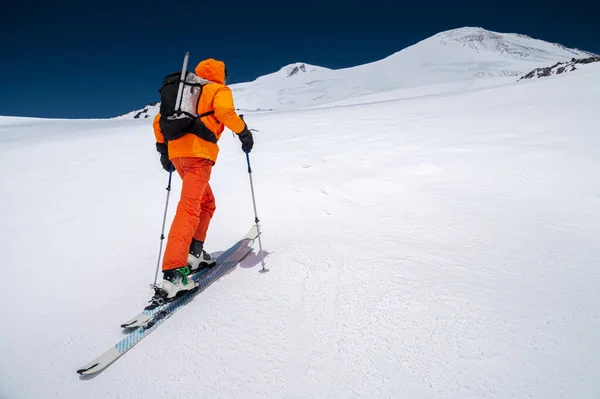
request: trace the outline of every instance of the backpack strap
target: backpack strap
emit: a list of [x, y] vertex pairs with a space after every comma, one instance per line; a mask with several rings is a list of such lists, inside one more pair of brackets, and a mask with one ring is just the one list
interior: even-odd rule
[[214, 110], [213, 110], [206, 112], [199, 115], [198, 114], [198, 118], [202, 118], [207, 116], [212, 115], [215, 113]]

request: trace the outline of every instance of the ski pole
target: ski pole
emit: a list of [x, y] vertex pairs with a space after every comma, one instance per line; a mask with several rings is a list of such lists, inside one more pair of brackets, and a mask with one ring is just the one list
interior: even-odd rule
[[167, 212], [169, 200], [171, 189], [172, 174], [173, 170], [173, 165], [171, 164], [170, 166], [167, 190], [166, 204], [165, 205], [164, 214], [162, 223], [162, 227], [160, 239], [160, 245], [157, 264], [154, 283], [154, 287], [157, 283], [158, 275], [159, 271], [163, 245], [164, 239], [164, 233], [165, 229]]
[[259, 245], [260, 254], [261, 258], [262, 268], [259, 272], [261, 273], [265, 273], [269, 271], [269, 269], [266, 269], [265, 266], [263, 252], [262, 248], [261, 235], [259, 223], [259, 219], [257, 215], [257, 211], [256, 204], [254, 189], [253, 185], [252, 172], [250, 164], [249, 153], [247, 150], [245, 150], [249, 176], [250, 183], [253, 203], [254, 212], [255, 216], [255, 222], [257, 229]]
[[[158, 278], [158, 273], [159, 273], [162, 250], [164, 239], [164, 233], [166, 221], [166, 218], [170, 194], [173, 168], [172, 162], [169, 169], [169, 176], [167, 189], [167, 195], [163, 219], [162, 226], [159, 251], [155, 276], [154, 283], [153, 285], [156, 286]], [[175, 109], [179, 112], [181, 106], [182, 96], [183, 87], [187, 72], [187, 68], [189, 59], [189, 52], [186, 52], [181, 72], [176, 101]]]

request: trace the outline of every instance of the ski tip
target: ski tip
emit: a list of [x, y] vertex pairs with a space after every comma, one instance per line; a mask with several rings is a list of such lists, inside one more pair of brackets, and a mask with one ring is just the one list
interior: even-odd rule
[[80, 375], [84, 375], [91, 374], [95, 371], [92, 371], [93, 369], [99, 365], [99, 363], [96, 363], [86, 368], [78, 369], [77, 372]]
[[121, 327], [126, 329], [137, 328], [143, 325], [143, 323], [151, 318], [151, 316], [147, 317], [137, 317], [126, 322], [122, 324], [121, 323]]
[[259, 232], [258, 227], [257, 225], [253, 225], [248, 232], [245, 237], [245, 239], [248, 239], [253, 241], [257, 239], [260, 233]]

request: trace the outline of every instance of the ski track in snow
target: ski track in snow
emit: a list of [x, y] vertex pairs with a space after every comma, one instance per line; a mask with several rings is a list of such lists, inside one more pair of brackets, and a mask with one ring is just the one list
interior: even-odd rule
[[[0, 118], [0, 164], [4, 170], [0, 200], [2, 272], [8, 279], [0, 294], [5, 305], [0, 311], [0, 397], [164, 398], [166, 380], [172, 397], [249, 398], [600, 398], [599, 294], [600, 254], [597, 239], [600, 233], [599, 135], [600, 68], [591, 65], [577, 74], [486, 89], [394, 101], [385, 93], [382, 102], [287, 112], [247, 114], [248, 125], [259, 129], [251, 156], [268, 273], [260, 276], [257, 250], [97, 377], [81, 380], [74, 371], [123, 337], [118, 325], [139, 311], [148, 298], [154, 273], [167, 176], [160, 168], [149, 121], [59, 121]], [[207, 242], [208, 250], [220, 251], [232, 244], [254, 221], [245, 160], [237, 142], [227, 131], [220, 141], [222, 152], [211, 177], [218, 207]], [[181, 182], [174, 178], [168, 221], [172, 220]]]

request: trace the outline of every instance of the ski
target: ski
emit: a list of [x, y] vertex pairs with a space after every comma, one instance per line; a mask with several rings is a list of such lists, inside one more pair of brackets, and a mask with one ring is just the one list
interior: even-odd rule
[[[158, 306], [152, 309], [145, 309], [140, 313], [126, 322], [121, 324], [121, 327], [129, 329], [138, 327], [145, 326], [147, 322], [151, 319], [153, 315], [161, 311], [166, 305]], [[197, 282], [207, 274], [211, 270], [217, 267], [224, 262], [227, 258], [227, 252], [223, 252], [215, 261], [215, 266], [211, 268], [208, 268], [201, 270], [194, 274], [189, 277]]]
[[97, 373], [103, 370], [115, 361], [160, 325], [180, 308], [192, 300], [195, 296], [221, 277], [245, 258], [252, 251], [252, 245], [259, 235], [258, 230], [255, 224], [246, 235], [246, 236], [222, 254], [219, 258], [222, 258], [222, 263], [210, 269], [205, 273], [193, 279], [199, 284], [197, 288], [179, 297], [175, 300], [161, 307], [157, 310], [139, 327], [98, 357], [76, 371], [81, 375], [89, 375]]

